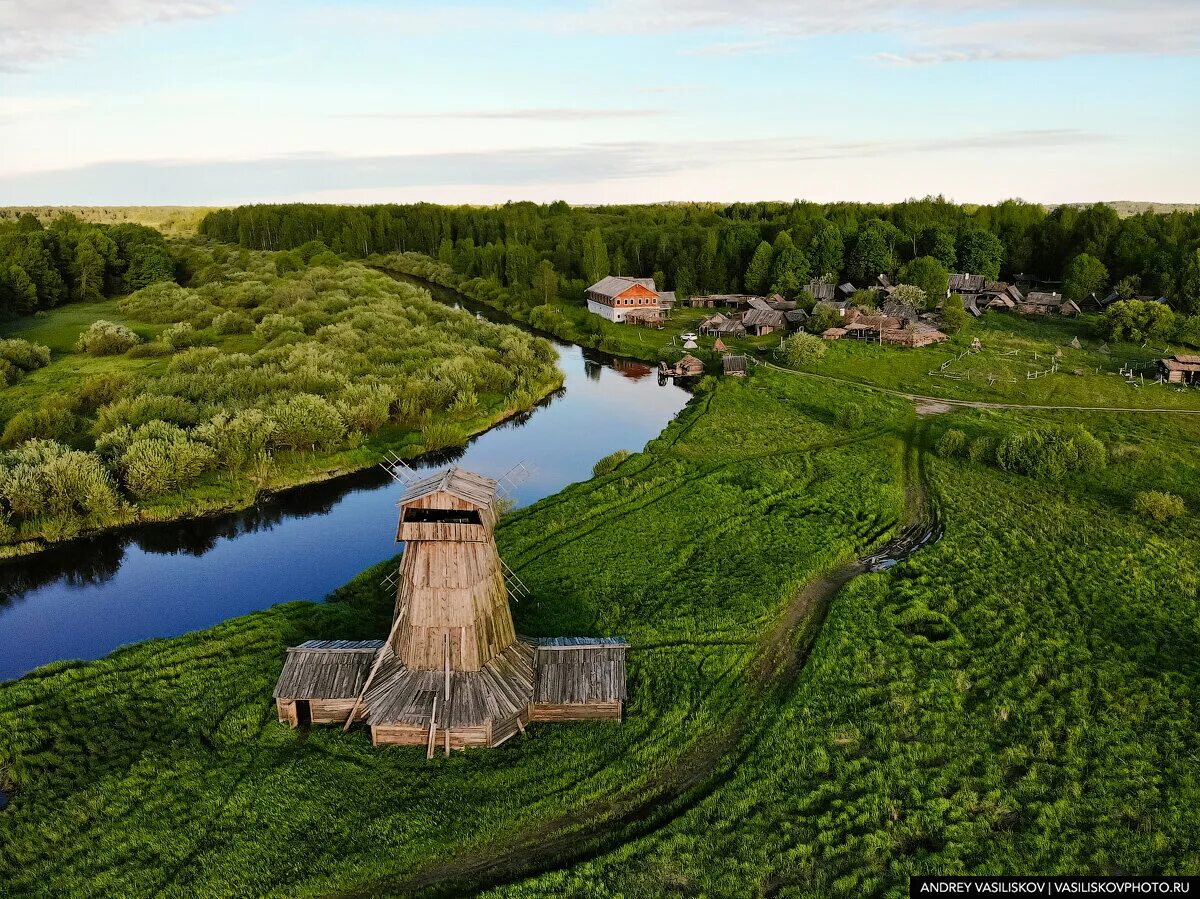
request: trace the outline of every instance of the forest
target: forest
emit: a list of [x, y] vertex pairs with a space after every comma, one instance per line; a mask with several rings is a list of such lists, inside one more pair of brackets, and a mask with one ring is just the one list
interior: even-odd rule
[[211, 212], [199, 224], [203, 235], [252, 249], [297, 251], [307, 256], [325, 249], [359, 259], [374, 254], [418, 252], [437, 259], [468, 278], [479, 277], [508, 288], [532, 306], [553, 285], [565, 296], [579, 297], [584, 287], [607, 274], [654, 276], [659, 287], [687, 295], [718, 292], [777, 292], [793, 297], [813, 278], [845, 279], [862, 286], [882, 272], [892, 275], [955, 271], [1009, 278], [1019, 274], [1048, 282], [1072, 298], [1115, 290], [1123, 297], [1165, 296], [1180, 315], [1200, 314], [1200, 211], [1145, 212], [1123, 217], [1108, 205], [1046, 207], [1013, 199], [993, 206], [963, 206], [936, 197], [888, 205], [791, 203], [689, 204], [589, 207], [511, 203], [501, 207], [414, 205], [351, 206], [309, 205], [248, 206]]
[[88, 302], [133, 291], [157, 282], [175, 280], [175, 262], [162, 234], [153, 228], [131, 223], [107, 225], [85, 222], [69, 212], [56, 216], [45, 226], [33, 213], [23, 213], [14, 221], [0, 220], [0, 318], [48, 310], [71, 301]]
[[[0, 344], [0, 371], [8, 385], [0, 399], [0, 542], [6, 553], [24, 552], [106, 526], [136, 521], [167, 519], [250, 504], [260, 493], [373, 465], [388, 451], [408, 456], [465, 443], [469, 436], [509, 416], [528, 410], [563, 383], [551, 344], [510, 326], [494, 325], [435, 301], [417, 288], [330, 255], [323, 265], [292, 267], [289, 258], [192, 243], [177, 245], [163, 266], [182, 280], [158, 279], [116, 299], [83, 298], [48, 315], [27, 316], [12, 324]], [[58, 219], [49, 229], [22, 234], [49, 235], [46, 246], [58, 246]], [[113, 286], [118, 290], [132, 289], [131, 265]]]

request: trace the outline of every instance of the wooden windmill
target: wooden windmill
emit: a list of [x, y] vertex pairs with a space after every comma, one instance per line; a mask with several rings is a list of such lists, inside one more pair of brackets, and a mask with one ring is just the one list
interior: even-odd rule
[[312, 641], [291, 649], [275, 691], [280, 720], [298, 726], [310, 723], [369, 724], [373, 744], [425, 745], [430, 757], [436, 747], [496, 746], [522, 730], [532, 720], [621, 719], [625, 694], [625, 641], [619, 638], [562, 638], [522, 639], [516, 634], [509, 606], [510, 585], [519, 591], [524, 587], [501, 560], [494, 539], [498, 482], [455, 466], [427, 478], [402, 478], [407, 487], [401, 499], [397, 539], [406, 545], [401, 564], [392, 579], [397, 589], [393, 624], [385, 641]]

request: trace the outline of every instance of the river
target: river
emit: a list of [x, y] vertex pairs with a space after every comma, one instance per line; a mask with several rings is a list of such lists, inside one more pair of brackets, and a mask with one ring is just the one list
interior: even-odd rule
[[[128, 528], [57, 546], [35, 555], [0, 563], [0, 680], [11, 679], [54, 660], [98, 658], [127, 643], [185, 633], [291, 599], [319, 599], [363, 569], [395, 554], [395, 505], [403, 488], [379, 468], [276, 494], [243, 511], [205, 518]], [[506, 422], [476, 437], [454, 461], [489, 476], [500, 477], [522, 461], [532, 474], [511, 491], [522, 506], [589, 477], [595, 460], [619, 449], [640, 450], [684, 407], [689, 394], [672, 383], [661, 384], [650, 366], [555, 342], [566, 385], [527, 415]], [[436, 298], [495, 321], [505, 317], [445, 289], [421, 282]], [[445, 456], [414, 464], [414, 468], [438, 468], [452, 460]]]

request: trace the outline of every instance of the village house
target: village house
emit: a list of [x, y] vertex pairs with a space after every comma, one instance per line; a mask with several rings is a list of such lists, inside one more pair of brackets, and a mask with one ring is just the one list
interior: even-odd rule
[[[1025, 297], [1023, 302], [1017, 303], [1015, 307], [1017, 312], [1029, 315], [1043, 315], [1060, 313], [1066, 300], [1062, 295], [1056, 292], [1031, 291]], [[1073, 314], [1069, 311], [1065, 314]], [[1073, 307], [1077, 311], [1078, 307]]]
[[609, 276], [586, 288], [587, 310], [619, 324], [630, 319], [630, 313], [634, 313], [633, 320], [644, 322], [660, 320], [665, 312], [669, 311], [675, 300], [674, 292], [657, 292], [653, 278], [629, 278], [617, 276]]
[[958, 293], [965, 299], [969, 296], [977, 296], [984, 291], [986, 280], [983, 275], [953, 272], [949, 274], [947, 295]]
[[839, 340], [843, 338], [848, 334], [845, 328], [834, 327], [824, 330], [820, 336], [825, 340]]
[[922, 322], [917, 322], [902, 328], [882, 331], [881, 343], [910, 348], [918, 348], [945, 341], [949, 339], [947, 335], [928, 323]]
[[787, 320], [784, 312], [767, 307], [766, 309], [752, 308], [743, 315], [741, 321], [747, 332], [757, 336], [761, 336], [782, 330], [787, 331]]
[[1165, 383], [1200, 386], [1200, 355], [1178, 355], [1160, 361], [1160, 372]]
[[736, 294], [714, 294], [715, 295], [692, 296], [689, 301], [692, 308], [727, 308], [738, 309], [748, 306], [752, 299], [763, 299], [754, 295]]
[[664, 377], [681, 378], [687, 378], [696, 377], [704, 374], [704, 362], [691, 354], [686, 354], [672, 366], [665, 362], [660, 362], [660, 375]]
[[[812, 280], [802, 289], [813, 297], [814, 301], [831, 301], [837, 298], [837, 287], [830, 283], [820, 280]], [[853, 292], [853, 286], [851, 285], [851, 295]]]
[[698, 330], [702, 335], [716, 337], [730, 337], [737, 338], [744, 337], [746, 333], [746, 328], [739, 319], [727, 316], [721, 313], [715, 313], [699, 323]]
[[852, 307], [852, 303], [848, 300], [837, 300], [833, 301], [821, 301], [815, 304], [813, 309], [814, 315], [819, 309], [826, 308], [832, 309], [840, 318], [845, 318], [848, 312]]

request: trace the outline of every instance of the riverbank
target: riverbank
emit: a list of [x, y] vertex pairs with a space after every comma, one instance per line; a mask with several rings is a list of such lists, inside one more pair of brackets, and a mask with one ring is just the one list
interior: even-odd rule
[[[232, 263], [216, 248], [190, 248], [214, 267], [199, 289], [159, 284], [118, 301], [72, 306], [10, 325], [7, 332], [51, 347], [51, 364], [25, 376], [3, 396], [5, 453], [0, 458], [0, 559], [27, 555], [57, 544], [136, 524], [194, 519], [245, 508], [272, 494], [364, 469], [393, 456], [409, 459], [463, 445], [474, 436], [533, 409], [563, 386], [550, 343], [447, 307], [414, 288], [353, 264], [276, 275], [267, 253]], [[77, 351], [74, 339], [101, 318], [129, 328], [134, 345], [125, 352], [96, 356]]]

